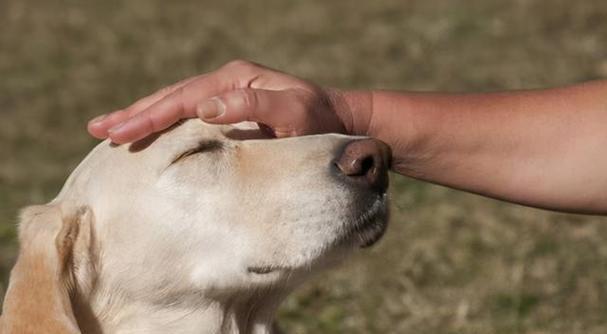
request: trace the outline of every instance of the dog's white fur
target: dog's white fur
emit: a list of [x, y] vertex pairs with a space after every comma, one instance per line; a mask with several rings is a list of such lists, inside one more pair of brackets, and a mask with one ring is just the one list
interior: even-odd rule
[[[352, 137], [337, 135], [321, 135], [277, 140], [249, 139], [260, 135], [257, 130], [227, 126], [211, 126], [192, 119], [159, 136], [131, 145], [115, 146], [105, 141], [95, 148], [70, 176], [59, 195], [47, 205], [31, 207], [24, 211], [20, 230], [21, 251], [12, 275], [0, 325], [0, 333], [260, 333], [270, 333], [275, 310], [280, 302], [291, 290], [311, 273], [349, 252], [384, 231], [386, 213], [385, 194], [364, 194], [331, 175], [329, 166], [340, 150]], [[363, 225], [362, 218], [376, 223]]]

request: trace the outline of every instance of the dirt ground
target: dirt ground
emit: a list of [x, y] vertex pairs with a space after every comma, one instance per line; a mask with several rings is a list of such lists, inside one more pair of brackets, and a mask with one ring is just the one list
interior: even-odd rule
[[[246, 58], [299, 75], [327, 86], [463, 92], [537, 88], [607, 77], [607, 2], [599, 0], [455, 0], [361, 1], [291, 0], [243, 1], [143, 0], [116, 1], [0, 0], [0, 213], [0, 294], [4, 294], [9, 270], [16, 254], [15, 225], [19, 207], [47, 201], [56, 194], [69, 172], [97, 142], [85, 133], [85, 122], [92, 116], [125, 106], [134, 99], [181, 78], [208, 71], [234, 58]], [[386, 238], [373, 250], [361, 252], [341, 268], [322, 275], [288, 299], [280, 310], [280, 325], [289, 333], [607, 333], [607, 219], [559, 214], [506, 204], [392, 175], [393, 218]]]

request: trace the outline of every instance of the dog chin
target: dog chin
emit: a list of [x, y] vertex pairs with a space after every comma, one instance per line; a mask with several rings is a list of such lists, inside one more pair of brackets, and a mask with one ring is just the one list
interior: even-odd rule
[[388, 224], [389, 212], [387, 195], [384, 194], [379, 196], [357, 216], [353, 217], [349, 224], [350, 228], [346, 233], [344, 239], [348, 240], [360, 248], [366, 248], [371, 246], [378, 242], [381, 239], [385, 232]]

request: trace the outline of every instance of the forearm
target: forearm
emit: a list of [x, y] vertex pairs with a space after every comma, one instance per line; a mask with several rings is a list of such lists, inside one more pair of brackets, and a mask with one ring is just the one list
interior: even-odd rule
[[360, 116], [354, 111], [353, 122], [354, 132], [363, 133], [384, 140], [393, 148], [393, 168], [396, 172], [423, 180], [522, 204], [564, 211], [599, 213], [607, 213], [607, 82], [595, 82], [564, 88], [544, 90], [486, 94], [420, 94], [385, 92], [379, 91], [357, 97], [359, 106], [366, 95], [370, 106], [367, 114], [359, 107]]

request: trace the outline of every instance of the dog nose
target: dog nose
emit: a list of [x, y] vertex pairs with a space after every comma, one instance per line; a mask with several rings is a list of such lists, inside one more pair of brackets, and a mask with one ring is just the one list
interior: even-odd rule
[[391, 151], [388, 145], [379, 140], [369, 138], [367, 139], [355, 140], [346, 144], [341, 155], [335, 163], [341, 173], [346, 176], [348, 180], [382, 193], [386, 191], [388, 186], [388, 170], [391, 160]]

